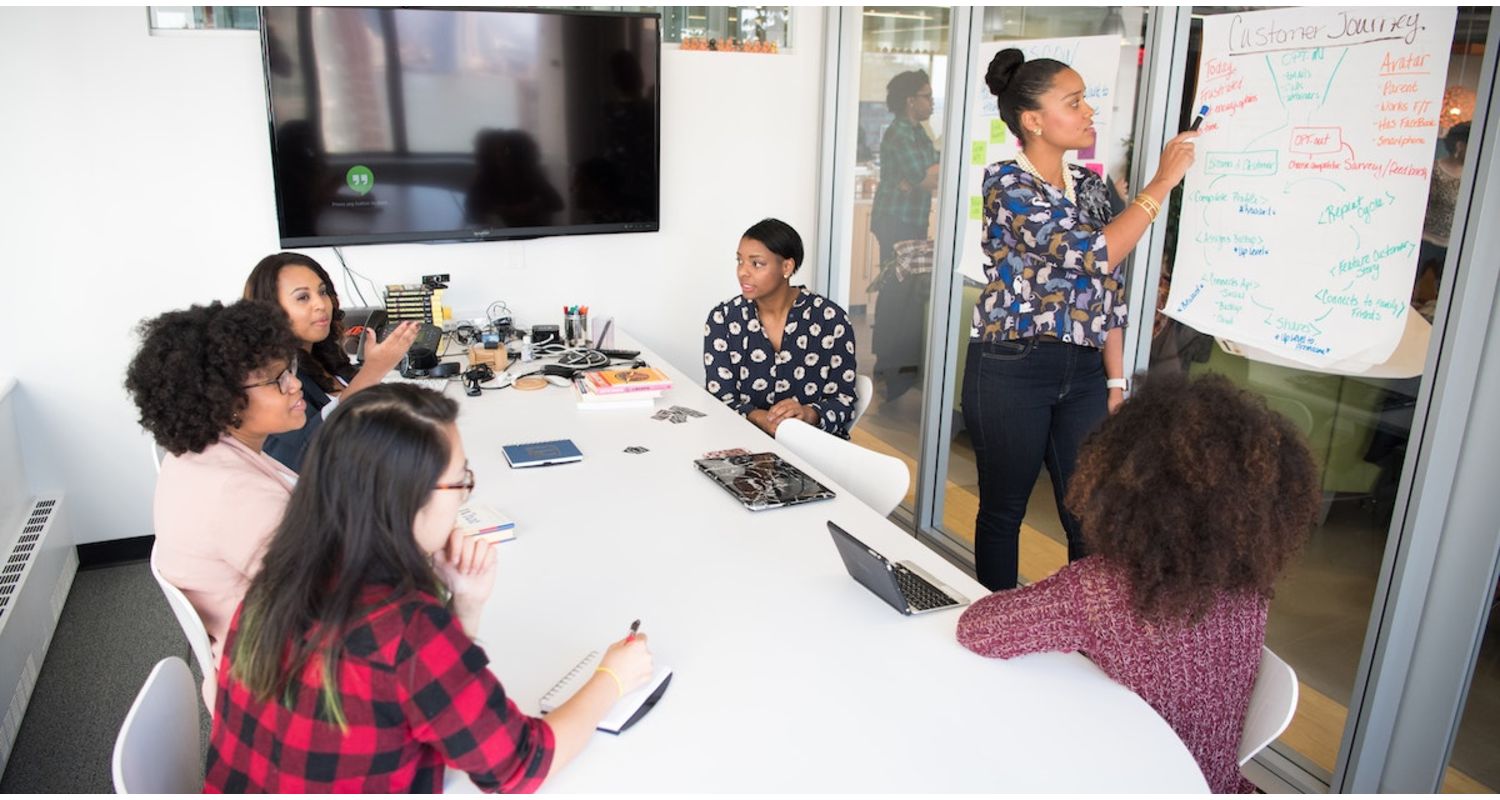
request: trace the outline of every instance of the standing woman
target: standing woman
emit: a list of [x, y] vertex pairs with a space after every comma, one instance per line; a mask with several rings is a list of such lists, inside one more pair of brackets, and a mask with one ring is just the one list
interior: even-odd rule
[[1001, 116], [1023, 147], [1017, 159], [988, 165], [983, 180], [984, 223], [982, 243], [988, 282], [975, 308], [974, 321], [982, 336], [970, 345], [962, 390], [963, 415], [975, 447], [980, 493], [975, 535], [976, 577], [992, 591], [1016, 586], [1020, 525], [1040, 467], [1047, 466], [1067, 538], [1070, 562], [1086, 554], [1078, 522], [1062, 505], [1081, 441], [1123, 400], [1123, 327], [1126, 322], [1126, 300], [1118, 265], [1131, 252], [1194, 160], [1193, 131], [1177, 135], [1165, 147], [1156, 176], [1117, 217], [1111, 218], [1106, 186], [1093, 171], [1063, 161], [1064, 152], [1094, 145], [1093, 110], [1084, 100], [1085, 84], [1076, 71], [1053, 59], [1026, 60], [1019, 49], [999, 51], [989, 65], [985, 81], [996, 98]]
[[828, 299], [789, 282], [804, 258], [801, 238], [790, 225], [769, 217], [750, 227], [741, 238], [736, 257], [736, 274], [742, 293], [716, 306], [706, 319], [704, 339], [705, 388], [773, 437], [782, 420], [795, 418], [847, 440], [855, 404], [855, 339], [845, 311]]
[[378, 383], [399, 363], [415, 339], [419, 327], [414, 323], [402, 323], [382, 342], [375, 342], [375, 331], [364, 331], [364, 365], [356, 371], [343, 350], [343, 312], [330, 276], [313, 258], [297, 253], [285, 252], [265, 257], [253, 269], [244, 286], [244, 299], [274, 304], [284, 312], [303, 353], [296, 375], [303, 385], [306, 399], [306, 424], [300, 428], [268, 439], [265, 452], [294, 471], [299, 470], [310, 438], [341, 398]]
[[308, 453], [305, 470], [230, 631], [218, 685], [218, 711], [211, 731], [204, 789], [219, 792], [275, 792], [434, 793], [442, 790], [445, 767], [460, 769], [483, 791], [532, 791], [587, 744], [600, 720], [621, 696], [644, 685], [653, 671], [644, 634], [609, 645], [598, 668], [574, 696], [543, 720], [522, 713], [488, 668], [487, 654], [474, 642], [496, 576], [492, 546], [455, 530], [456, 514], [476, 484], [455, 424], [457, 404], [435, 392], [403, 383], [378, 386], [340, 405]]

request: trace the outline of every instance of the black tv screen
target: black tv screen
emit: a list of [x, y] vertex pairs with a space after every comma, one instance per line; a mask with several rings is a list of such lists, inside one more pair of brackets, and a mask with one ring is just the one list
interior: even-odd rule
[[280, 239], [284, 247], [431, 241], [468, 241], [573, 234], [654, 231], [659, 229], [659, 15], [521, 10], [324, 7], [264, 7], [260, 14]]

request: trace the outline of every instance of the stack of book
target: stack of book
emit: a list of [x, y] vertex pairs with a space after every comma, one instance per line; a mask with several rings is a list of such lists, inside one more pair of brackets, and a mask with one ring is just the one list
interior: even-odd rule
[[648, 408], [653, 406], [655, 400], [672, 387], [671, 379], [659, 370], [649, 367], [609, 369], [579, 373], [574, 381], [573, 389], [579, 408], [597, 409]]
[[516, 537], [514, 522], [491, 506], [477, 503], [466, 503], [459, 508], [456, 523], [465, 535], [482, 539], [495, 543], [512, 540]]
[[389, 321], [393, 323], [408, 320], [427, 322], [441, 321], [441, 293], [421, 284], [388, 284], [385, 291], [385, 307]]

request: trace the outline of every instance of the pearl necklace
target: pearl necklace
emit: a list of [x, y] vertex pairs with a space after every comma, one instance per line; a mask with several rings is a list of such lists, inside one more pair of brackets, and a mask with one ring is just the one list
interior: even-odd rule
[[[1064, 162], [1062, 171], [1063, 181], [1063, 194], [1070, 202], [1076, 205], [1077, 201], [1075, 183], [1071, 172]], [[1016, 156], [1016, 162], [1022, 169], [1044, 184], [1051, 185], [1040, 173], [1023, 152], [1018, 152]]]

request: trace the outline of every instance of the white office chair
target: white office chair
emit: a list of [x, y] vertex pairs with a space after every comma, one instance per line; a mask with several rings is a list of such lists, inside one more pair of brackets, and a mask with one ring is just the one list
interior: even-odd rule
[[830, 434], [796, 419], [787, 419], [777, 427], [777, 440], [883, 516], [888, 516], [905, 496], [910, 482], [910, 475], [905, 464], [899, 459], [876, 452]]
[[112, 760], [113, 783], [117, 793], [183, 794], [202, 792], [204, 779], [203, 761], [199, 745], [198, 693], [189, 666], [176, 656], [163, 659], [154, 667], [126, 716], [116, 740]]
[[210, 639], [202, 620], [183, 592], [164, 578], [158, 568], [153, 547], [150, 565], [153, 576], [166, 597], [169, 605], [185, 635], [203, 674], [211, 687], [215, 682], [217, 666], [212, 655]]
[[849, 426], [851, 431], [867, 410], [873, 398], [874, 389], [872, 379], [865, 375], [857, 375], [855, 380], [856, 400], [855, 408]]
[[1299, 686], [1294, 670], [1270, 650], [1263, 646], [1258, 672], [1243, 725], [1242, 737], [1238, 750], [1238, 762], [1241, 767], [1282, 734], [1291, 722], [1298, 702]]

